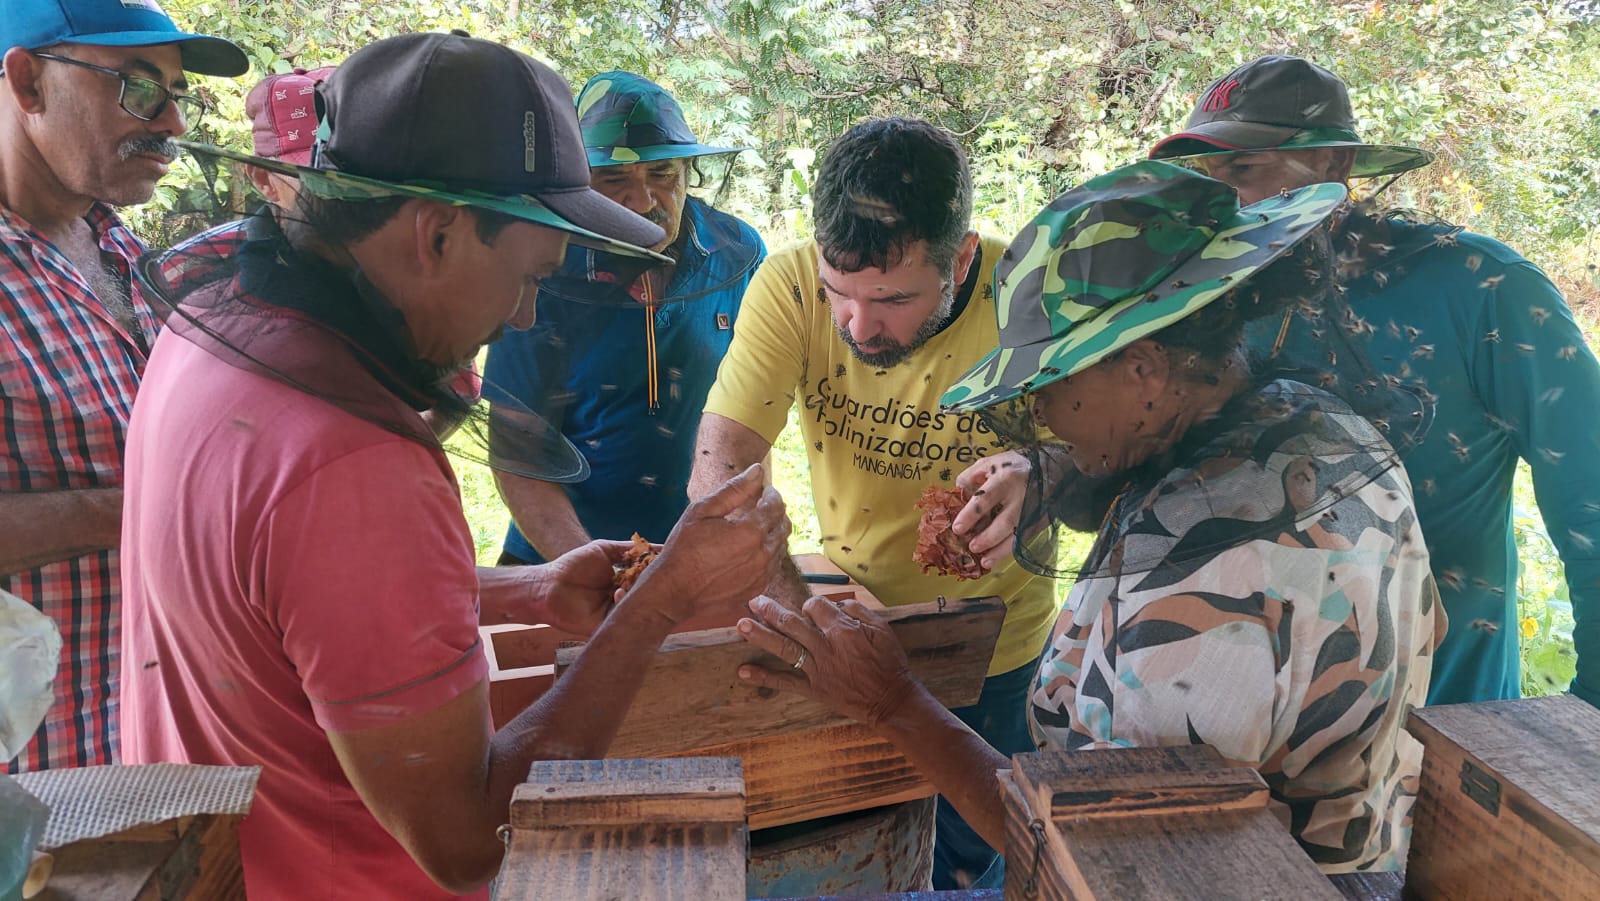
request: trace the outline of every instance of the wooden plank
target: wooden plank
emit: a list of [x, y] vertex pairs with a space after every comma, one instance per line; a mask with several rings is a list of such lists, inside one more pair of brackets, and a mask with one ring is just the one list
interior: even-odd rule
[[141, 827], [98, 839], [70, 844], [54, 851], [54, 871], [39, 901], [174, 901], [228, 901], [245, 898], [237, 835], [240, 817], [207, 814]]
[[[1007, 897], [1022, 898], [1029, 889], [1041, 898], [1104, 899], [1173, 898], [1240, 899], [1338, 899], [1340, 895], [1263, 802], [1259, 774], [1229, 765], [1209, 747], [1180, 747], [1103, 750], [1016, 755], [1012, 771], [1001, 773], [1002, 796], [1006, 805]], [[1171, 809], [1154, 806], [1158, 799], [1171, 800]]]
[[741, 758], [744, 764], [747, 818], [752, 829], [761, 829], [933, 796], [933, 787], [893, 746], [860, 724], [846, 723], [799, 733], [751, 738], [681, 753]]
[[[737, 667], [747, 662], [782, 667], [782, 662], [744, 641], [734, 629], [719, 629], [671, 637], [656, 654], [643, 686], [611, 747], [611, 756], [649, 757], [708, 748], [736, 736], [784, 735], [841, 723], [845, 720], [799, 694], [758, 691], [737, 679]], [[1005, 614], [1005, 605], [995, 597], [897, 607], [882, 614], [907, 652], [913, 673], [941, 703], [952, 708], [976, 703]], [[571, 665], [582, 648], [562, 648], [557, 655], [558, 674]]]
[[512, 901], [559, 898], [574, 901], [609, 901], [620, 897], [648, 901], [729, 901], [744, 898], [747, 833], [743, 816], [739, 761], [725, 758], [687, 758], [674, 760], [547, 761], [533, 764], [528, 783], [519, 786], [513, 801], [511, 839], [497, 884], [497, 898]]
[[1230, 767], [1212, 747], [1195, 745], [1191, 746], [1125, 749], [1110, 755], [1075, 753], [1023, 754], [1014, 758], [1014, 778], [1034, 811], [1048, 811], [1051, 819], [1138, 815], [1151, 812], [1170, 814], [1265, 808], [1270, 798], [1265, 782], [1255, 770], [1245, 767]]
[[509, 822], [513, 829], [541, 828], [550, 823], [587, 826], [624, 825], [641, 822], [670, 823], [743, 823], [745, 815], [741, 763], [737, 758], [699, 756], [679, 759], [576, 761], [538, 761], [532, 765], [527, 781], [515, 787]]
[[1074, 892], [1079, 898], [1107, 900], [1192, 898], [1225, 901], [1340, 899], [1340, 894], [1290, 836], [1279, 819], [1266, 809], [1194, 814], [1160, 815], [1093, 819], [1059, 828], [1083, 881], [1083, 890]]
[[1593, 800], [1600, 795], [1600, 712], [1572, 696], [1429, 707], [1411, 712], [1407, 727], [1424, 745], [1422, 782], [1414, 809], [1414, 825], [1406, 879], [1407, 893], [1441, 898], [1538, 897], [1600, 897], [1600, 815]]

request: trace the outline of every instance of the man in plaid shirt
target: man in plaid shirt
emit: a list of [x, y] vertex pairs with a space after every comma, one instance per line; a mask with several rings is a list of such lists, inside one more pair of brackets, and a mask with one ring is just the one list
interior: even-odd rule
[[112, 763], [116, 754], [119, 595], [117, 547], [120, 542], [122, 447], [135, 393], [158, 322], [130, 274], [144, 248], [112, 208], [146, 202], [178, 151], [172, 140], [193, 125], [204, 106], [189, 93], [184, 71], [235, 77], [249, 69], [244, 52], [225, 40], [181, 32], [153, 0], [5, 0], [0, 11], [0, 295], [0, 587], [27, 599], [56, 621], [64, 636], [64, 661], [56, 682], [56, 700], [34, 740], [10, 767], [15, 771]]

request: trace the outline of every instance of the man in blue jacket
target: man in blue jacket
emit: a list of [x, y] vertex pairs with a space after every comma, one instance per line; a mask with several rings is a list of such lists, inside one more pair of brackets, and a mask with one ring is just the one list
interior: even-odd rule
[[698, 143], [673, 96], [639, 75], [612, 70], [589, 79], [576, 102], [595, 190], [663, 227], [667, 238], [653, 249], [672, 257], [676, 264], [638, 273], [599, 252], [573, 247], [561, 275], [542, 283], [534, 329], [507, 333], [488, 350], [485, 396], [492, 403], [512, 398], [559, 428], [589, 460], [589, 478], [565, 485], [496, 472], [498, 488], [514, 519], [505, 541], [501, 564], [539, 563], [597, 538], [625, 539], [636, 532], [651, 541], [662, 542], [688, 503], [686, 490], [701, 411], [720, 362], [728, 348], [746, 284], [766, 250], [751, 226], [687, 193], [703, 177], [699, 161], [741, 151]]
[[[1290, 340], [1315, 340], [1322, 329], [1339, 328], [1368, 335], [1368, 355], [1378, 377], [1415, 386], [1436, 399], [1435, 419], [1427, 437], [1404, 457], [1450, 630], [1435, 656], [1429, 704], [1515, 698], [1520, 694], [1517, 555], [1512, 516], [1512, 480], [1518, 459], [1528, 461], [1541, 513], [1563, 562], [1576, 622], [1577, 675], [1570, 690], [1592, 703], [1600, 703], [1600, 439], [1600, 369], [1566, 303], [1542, 270], [1503, 244], [1452, 225], [1357, 210], [1332, 236], [1351, 279], [1345, 287], [1357, 318], [1346, 322], [1298, 321]], [[1301, 58], [1268, 55], [1244, 65], [1215, 82], [1202, 94], [1185, 130], [1156, 144], [1151, 157], [1185, 162], [1237, 187], [1245, 204], [1310, 183], [1393, 176], [1429, 163], [1432, 155], [1414, 148], [1365, 144], [1357, 137], [1346, 87], [1334, 74]], [[1277, 324], [1257, 342], [1266, 351], [1278, 337]]]

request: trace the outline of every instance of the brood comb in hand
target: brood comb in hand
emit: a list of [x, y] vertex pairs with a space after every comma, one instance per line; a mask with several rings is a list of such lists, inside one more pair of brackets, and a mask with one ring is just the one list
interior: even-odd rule
[[614, 572], [614, 587], [624, 593], [630, 590], [643, 572], [656, 558], [657, 552], [650, 542], [644, 539], [639, 533], [635, 532], [632, 537], [633, 545], [624, 554], [624, 563]]
[[923, 572], [935, 571], [938, 575], [953, 575], [962, 580], [978, 579], [988, 572], [979, 558], [970, 551], [965, 540], [955, 534], [952, 527], [953, 521], [968, 501], [967, 496], [960, 489], [947, 489], [935, 485], [927, 488], [915, 506], [923, 512], [918, 524], [918, 538], [913, 560], [920, 564]]

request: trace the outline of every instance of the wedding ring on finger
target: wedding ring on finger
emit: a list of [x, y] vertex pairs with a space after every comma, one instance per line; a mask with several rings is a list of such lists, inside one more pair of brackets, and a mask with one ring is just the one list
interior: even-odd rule
[[799, 654], [795, 662], [791, 665], [794, 670], [801, 670], [808, 657], [808, 651], [802, 646]]

